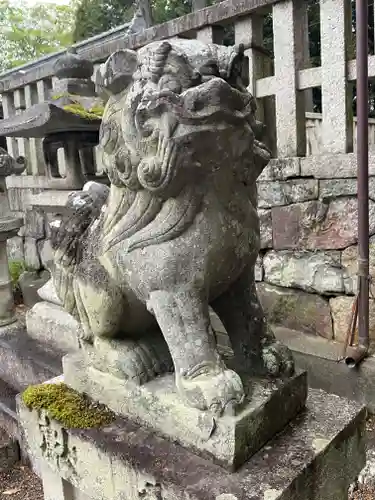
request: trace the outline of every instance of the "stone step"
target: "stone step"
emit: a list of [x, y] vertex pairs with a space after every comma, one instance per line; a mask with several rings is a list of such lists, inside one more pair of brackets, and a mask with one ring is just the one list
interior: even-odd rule
[[62, 365], [61, 360], [65, 352], [57, 350], [48, 350], [46, 345], [42, 344], [29, 336], [25, 328], [17, 323], [10, 327], [0, 328], [0, 379], [16, 391], [20, 392], [30, 385], [41, 383], [62, 373]]

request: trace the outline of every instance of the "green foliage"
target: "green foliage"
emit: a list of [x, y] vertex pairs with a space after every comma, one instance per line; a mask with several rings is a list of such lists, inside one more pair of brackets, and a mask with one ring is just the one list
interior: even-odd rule
[[[76, 11], [75, 25], [73, 35], [74, 42], [80, 41], [109, 30], [119, 26], [131, 20], [134, 13], [134, 5], [133, 0], [111, 0], [104, 2], [101, 0], [81, 0]], [[191, 12], [191, 0], [151, 0], [151, 5], [154, 24], [162, 23], [174, 18], [179, 17]], [[213, 0], [209, 0], [208, 4], [212, 3]]]
[[157, 24], [162, 23], [175, 18], [188, 14], [191, 10], [191, 2], [188, 0], [151, 0], [152, 11], [154, 23]]
[[131, 20], [134, 12], [133, 0], [108, 0], [105, 2], [102, 0], [81, 0], [75, 12], [75, 22], [73, 32], [73, 41], [77, 42], [99, 34], [121, 25]]
[[13, 289], [17, 289], [19, 279], [22, 273], [27, 270], [27, 268], [26, 263], [22, 260], [10, 260], [8, 266], [9, 266], [9, 270], [10, 276], [12, 281]]
[[72, 30], [74, 23], [74, 7], [70, 5], [60, 5], [52, 3], [38, 3], [30, 5], [23, 0], [12, 2], [8, 0], [0, 0], [0, 71], [18, 66], [47, 54], [55, 52], [72, 44]]
[[61, 383], [57, 384], [45, 384], [30, 386], [22, 393], [22, 400], [28, 408], [38, 410], [45, 410], [50, 417], [58, 421], [66, 428], [90, 428], [108, 425], [114, 421], [115, 415], [106, 407], [93, 402], [83, 395], [72, 389], [65, 384]]

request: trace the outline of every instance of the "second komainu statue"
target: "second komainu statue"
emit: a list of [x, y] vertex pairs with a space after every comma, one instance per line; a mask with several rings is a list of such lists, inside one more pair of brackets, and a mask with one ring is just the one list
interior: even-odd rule
[[[174, 369], [176, 385], [180, 395], [189, 406], [218, 413], [241, 403], [245, 395], [240, 374], [293, 374], [293, 360], [288, 350], [276, 341], [266, 321], [255, 290], [254, 267], [260, 246], [260, 234], [257, 210], [256, 180], [270, 159], [269, 152], [259, 140], [254, 98], [247, 90], [248, 70], [243, 48], [208, 45], [195, 40], [173, 39], [149, 44], [138, 51], [125, 50], [112, 54], [102, 70], [101, 83], [108, 97], [100, 132], [101, 160], [111, 182], [110, 188], [90, 183], [80, 192], [72, 195], [69, 202], [70, 216], [52, 223], [55, 255], [54, 284], [64, 306], [82, 325], [82, 346], [94, 367], [140, 386], [166, 371]], [[216, 312], [228, 332], [234, 355], [228, 364], [220, 357], [210, 321], [209, 306]]]

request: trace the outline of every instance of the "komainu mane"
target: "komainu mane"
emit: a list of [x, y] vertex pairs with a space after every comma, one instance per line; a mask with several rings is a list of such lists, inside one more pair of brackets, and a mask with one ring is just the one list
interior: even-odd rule
[[81, 340], [83, 348], [90, 346], [91, 353], [105, 344], [108, 353], [116, 354], [116, 363], [105, 366], [92, 355], [92, 363], [101, 370], [113, 370], [113, 375], [142, 384], [174, 366], [177, 389], [187, 404], [200, 409], [221, 412], [228, 406], [240, 403], [245, 395], [240, 376], [228, 367], [218, 353], [215, 336], [210, 324], [209, 305], [218, 314], [228, 333], [234, 353], [233, 366], [246, 373], [279, 375], [293, 373], [293, 360], [288, 350], [276, 342], [266, 322], [255, 290], [254, 267], [260, 246], [259, 222], [257, 213], [256, 180], [269, 160], [269, 152], [258, 139], [259, 124], [255, 119], [255, 101], [246, 88], [248, 70], [243, 48], [208, 45], [195, 40], [172, 39], [168, 41], [150, 43], [138, 51], [125, 50], [112, 54], [102, 70], [102, 83], [109, 96], [102, 122], [100, 137], [101, 160], [111, 182], [110, 188], [91, 183], [68, 201], [72, 213], [67, 219], [53, 222], [53, 243], [55, 251], [54, 283], [65, 308], [81, 322], [84, 334]]

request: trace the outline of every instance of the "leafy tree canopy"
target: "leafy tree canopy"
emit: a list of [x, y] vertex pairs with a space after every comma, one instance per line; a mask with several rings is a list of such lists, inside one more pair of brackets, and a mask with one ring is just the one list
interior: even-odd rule
[[0, 0], [0, 72], [38, 58], [49, 53], [55, 52], [72, 44], [72, 31], [74, 23], [74, 5], [59, 5], [51, 3], [38, 3], [31, 6], [23, 0], [13, 3], [8, 0]]
[[73, 42], [81, 41], [109, 30], [131, 20], [134, 11], [132, 0], [81, 0], [76, 10], [74, 27], [73, 32]]
[[[77, 10], [73, 35], [74, 43], [109, 30], [130, 21], [134, 13], [134, 4], [133, 0], [80, 0]], [[190, 0], [151, 0], [151, 6], [154, 24], [159, 24], [174, 18], [182, 16], [191, 11], [191, 4]]]

